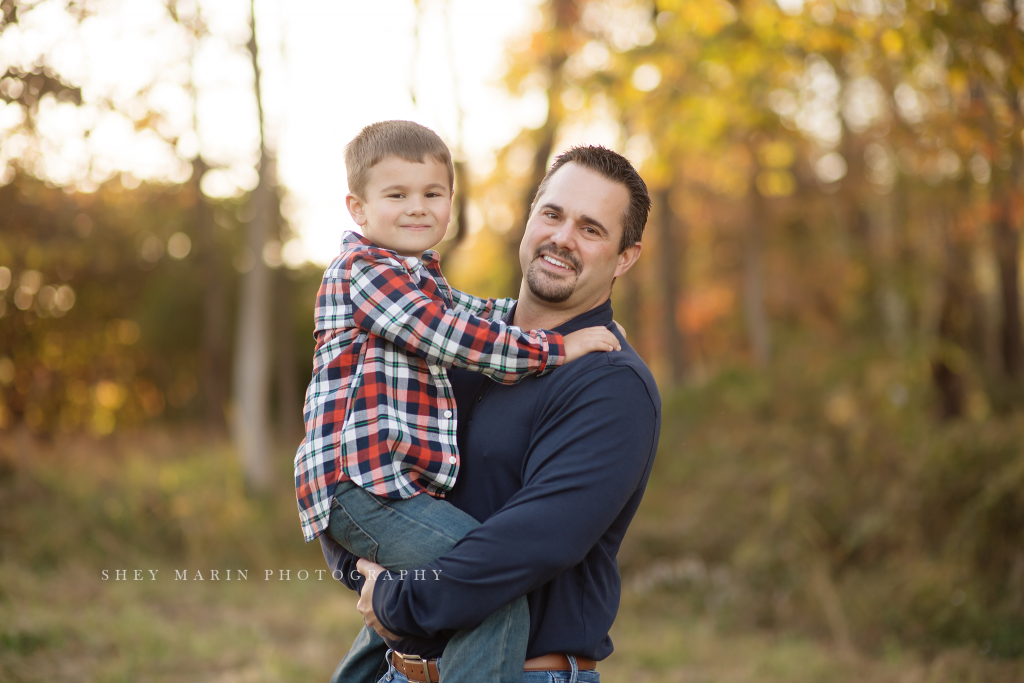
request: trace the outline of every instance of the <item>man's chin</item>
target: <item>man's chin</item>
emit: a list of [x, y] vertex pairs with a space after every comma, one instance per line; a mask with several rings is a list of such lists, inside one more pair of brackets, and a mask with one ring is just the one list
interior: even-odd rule
[[527, 277], [527, 284], [532, 294], [538, 299], [547, 303], [554, 304], [558, 304], [563, 303], [571, 297], [575, 289], [575, 282], [564, 284], [560, 286], [557, 284], [545, 282], [533, 272], [528, 272]]

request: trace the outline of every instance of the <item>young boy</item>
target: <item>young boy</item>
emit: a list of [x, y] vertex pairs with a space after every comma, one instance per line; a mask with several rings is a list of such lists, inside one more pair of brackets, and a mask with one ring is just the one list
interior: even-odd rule
[[[563, 336], [553, 332], [523, 330], [503, 323], [515, 300], [479, 299], [450, 288], [440, 271], [434, 247], [444, 236], [450, 216], [455, 171], [447, 148], [435, 133], [409, 121], [385, 121], [365, 127], [346, 149], [348, 183], [347, 208], [364, 235], [346, 233], [341, 253], [325, 271], [316, 306], [314, 373], [305, 398], [306, 436], [295, 457], [295, 483], [302, 526], [307, 543], [326, 532], [350, 552], [395, 570], [410, 569], [442, 556], [478, 522], [440, 499], [454, 485], [458, 472], [455, 404], [445, 368], [455, 366], [477, 370], [502, 383], [513, 383], [529, 374], [541, 375], [588, 352], [619, 349], [618, 341], [608, 328], [594, 327]], [[509, 683], [521, 681], [530, 622], [525, 599], [519, 598], [473, 629], [456, 633], [443, 654], [441, 674], [443, 683], [478, 681]], [[369, 683], [376, 679], [381, 662], [370, 660], [369, 651], [378, 652], [376, 635], [363, 631], [334, 678]]]

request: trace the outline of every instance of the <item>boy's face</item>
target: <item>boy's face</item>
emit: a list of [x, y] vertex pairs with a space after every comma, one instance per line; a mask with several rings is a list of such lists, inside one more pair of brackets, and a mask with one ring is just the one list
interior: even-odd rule
[[346, 203], [353, 220], [360, 226], [365, 237], [381, 247], [392, 250], [403, 256], [421, 256], [422, 252], [435, 246], [444, 236], [450, 219], [452, 195], [446, 166], [427, 156], [421, 164], [396, 157], [387, 157], [371, 168], [363, 198], [350, 193], [346, 196]]

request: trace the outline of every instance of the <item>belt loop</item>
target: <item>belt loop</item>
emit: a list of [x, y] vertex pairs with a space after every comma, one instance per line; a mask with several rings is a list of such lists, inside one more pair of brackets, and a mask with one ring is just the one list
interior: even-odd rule
[[397, 671], [393, 665], [392, 658], [393, 650], [389, 648], [385, 656], [388, 666], [388, 671], [385, 676], [385, 680], [392, 681], [394, 677], [394, 673]]
[[578, 672], [579, 674], [578, 664], [575, 656], [570, 654], [571, 655], [567, 655], [571, 668], [571, 675], [569, 683], [578, 683]]

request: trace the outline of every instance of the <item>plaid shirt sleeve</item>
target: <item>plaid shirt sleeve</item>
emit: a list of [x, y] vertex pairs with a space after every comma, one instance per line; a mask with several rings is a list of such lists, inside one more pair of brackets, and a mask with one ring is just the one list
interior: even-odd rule
[[503, 319], [511, 312], [517, 301], [516, 299], [508, 298], [496, 299], [492, 298], [484, 299], [450, 287], [453, 300], [453, 306], [456, 310], [468, 312], [473, 315], [489, 319]]
[[392, 260], [380, 260], [370, 253], [364, 253], [351, 265], [350, 294], [354, 322], [357, 326], [421, 357], [429, 363], [447, 367], [461, 367], [480, 372], [501, 383], [513, 384], [528, 374], [545, 374], [565, 363], [564, 341], [560, 334], [541, 330], [528, 332], [499, 320], [487, 320], [463, 311], [459, 312], [449, 309], [423, 292], [408, 271], [396, 266]]

